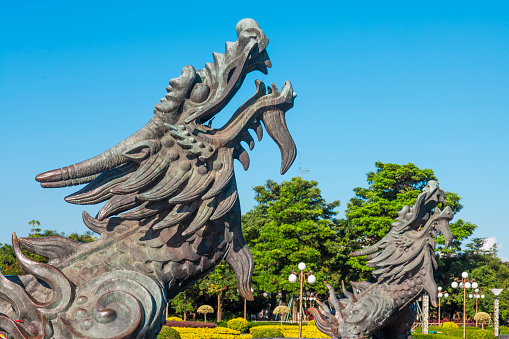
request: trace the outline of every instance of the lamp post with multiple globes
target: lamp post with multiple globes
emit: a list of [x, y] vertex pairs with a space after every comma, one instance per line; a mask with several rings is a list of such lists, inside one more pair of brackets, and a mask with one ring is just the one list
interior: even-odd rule
[[[480, 293], [478, 288], [475, 288], [474, 292], [473, 294], [469, 294], [469, 297], [470, 299], [475, 298], [476, 304], [475, 313], [477, 316], [478, 310], [478, 299], [481, 298], [485, 298], [485, 295]], [[476, 327], [478, 327], [478, 321], [476, 318]]]
[[300, 271], [298, 274], [294, 269], [288, 278], [290, 283], [296, 283], [299, 274], [300, 288], [300, 293], [299, 298], [300, 304], [298, 313], [299, 327], [299, 338], [302, 338], [302, 319], [303, 321], [302, 309], [303, 291], [304, 277], [307, 276], [308, 283], [312, 284], [316, 282], [316, 277], [312, 274], [312, 270], [306, 273], [303, 272], [306, 268], [306, 264], [302, 262], [298, 264], [298, 268]]
[[438, 295], [438, 326], [440, 326], [441, 322], [441, 298], [444, 297], [446, 298], [450, 296], [449, 295], [447, 291], [442, 291], [442, 287], [438, 287], [438, 292], [439, 290], [437, 297]]
[[456, 278], [454, 280], [451, 285], [453, 289], [458, 287], [463, 289], [463, 339], [466, 339], [466, 289], [472, 288], [477, 289], [478, 287], [478, 283], [474, 280], [476, 279], [468, 280], [467, 281], [468, 276], [468, 272], [463, 272], [461, 276], [461, 280]]

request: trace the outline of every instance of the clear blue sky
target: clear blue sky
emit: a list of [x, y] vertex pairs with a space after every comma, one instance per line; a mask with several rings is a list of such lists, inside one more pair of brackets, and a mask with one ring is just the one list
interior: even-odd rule
[[[294, 108], [287, 115], [288, 124], [297, 144], [306, 179], [317, 180], [326, 200], [342, 200], [338, 215], [342, 217], [353, 188], [366, 185], [366, 173], [373, 170], [376, 161], [404, 164], [411, 162], [422, 168], [433, 168], [443, 189], [460, 194], [464, 208], [456, 217], [478, 224], [475, 237], [496, 237], [501, 246], [500, 255], [509, 258], [509, 224], [507, 217], [509, 122], [509, 3], [505, 1], [334, 2], [237, 1], [233, 2], [33, 1], [14, 2], [2, 0], [0, 4], [0, 139], [2, 147], [0, 209], [1, 213], [0, 242], [9, 242], [13, 231], [24, 237], [29, 232], [28, 220], [39, 219], [43, 227], [67, 232], [86, 231], [81, 219], [82, 209], [94, 215], [98, 208], [69, 205], [62, 199], [76, 189], [43, 189], [33, 180], [36, 174], [95, 156], [131, 134], [151, 118], [153, 106], [164, 94], [169, 79], [179, 75], [182, 67], [188, 64], [201, 68], [212, 59], [212, 51], [224, 52], [224, 42], [236, 40], [235, 25], [241, 18], [250, 17], [258, 21], [270, 40], [268, 51], [273, 64], [268, 76], [252, 73], [235, 99], [214, 123], [224, 122], [239, 105], [254, 93], [256, 78], [281, 85], [290, 79], [298, 95]], [[278, 148], [267, 136], [251, 153], [251, 168], [245, 173], [240, 166], [236, 167], [243, 212], [254, 205], [252, 186], [263, 184], [266, 179], [287, 180], [298, 174], [297, 162], [283, 178], [279, 174], [280, 158]]]

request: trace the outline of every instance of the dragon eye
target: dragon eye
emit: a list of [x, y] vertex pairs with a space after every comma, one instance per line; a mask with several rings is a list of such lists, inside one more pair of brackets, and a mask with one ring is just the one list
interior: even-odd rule
[[208, 97], [210, 92], [210, 88], [208, 85], [201, 83], [197, 83], [193, 88], [189, 99], [195, 103], [201, 103], [205, 101]]

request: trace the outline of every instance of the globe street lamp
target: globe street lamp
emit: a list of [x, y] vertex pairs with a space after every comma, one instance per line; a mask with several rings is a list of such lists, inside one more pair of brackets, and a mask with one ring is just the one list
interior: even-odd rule
[[295, 283], [297, 280], [297, 274], [299, 275], [300, 287], [300, 295], [299, 300], [300, 305], [298, 313], [299, 325], [299, 338], [302, 338], [302, 319], [303, 321], [302, 312], [303, 287], [304, 281], [304, 277], [307, 276], [308, 283], [312, 284], [316, 282], [316, 277], [313, 275], [311, 270], [305, 274], [304, 271], [306, 268], [306, 264], [302, 262], [298, 264], [298, 268], [300, 271], [298, 274], [294, 269], [288, 278], [290, 283]]
[[477, 289], [478, 285], [476, 281], [475, 283], [475, 279], [469, 280], [467, 280], [468, 276], [468, 272], [463, 272], [461, 276], [461, 280], [455, 278], [451, 285], [453, 289], [458, 287], [463, 289], [463, 339], [466, 339], [466, 290], [472, 287]]
[[[479, 293], [479, 289], [474, 287], [472, 283], [472, 287], [475, 288], [474, 292], [473, 294], [469, 294], [469, 298], [475, 298], [476, 304], [476, 309], [475, 313], [477, 316], [478, 310], [478, 299], [481, 298], [485, 298], [485, 295]], [[476, 327], [478, 327], [478, 321], [476, 318]], [[477, 283], [475, 283], [476, 285], [477, 287]]]
[[444, 297], [446, 298], [450, 296], [449, 295], [447, 291], [442, 291], [442, 287], [438, 287], [438, 325], [439, 327], [441, 323], [441, 298]]

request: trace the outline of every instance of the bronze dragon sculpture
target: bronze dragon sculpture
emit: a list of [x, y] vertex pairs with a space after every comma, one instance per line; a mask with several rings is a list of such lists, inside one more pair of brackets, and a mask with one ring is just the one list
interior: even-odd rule
[[[251, 150], [255, 143], [248, 129], [254, 130], [260, 141], [263, 134], [262, 124], [280, 148], [282, 158], [281, 173], [285, 173], [295, 160], [296, 148], [285, 122], [285, 112], [293, 107], [295, 94], [290, 83], [286, 82], [280, 91], [274, 84], [267, 89], [263, 82], [256, 80], [256, 93], [238, 109], [223, 127], [214, 129], [207, 123], [226, 106], [241, 86], [247, 74], [257, 69], [266, 75], [271, 64], [266, 49], [269, 40], [254, 20], [244, 19], [237, 24], [237, 41], [226, 43], [225, 54], [213, 53], [214, 62], [197, 71], [191, 66], [185, 66], [180, 76], [170, 80], [165, 97], [155, 105], [154, 115], [147, 124], [131, 136], [100, 155], [79, 163], [37, 175], [42, 187], [60, 187], [89, 184], [64, 199], [69, 203], [86, 205], [106, 202], [95, 218], [83, 212], [83, 220], [87, 227], [101, 235], [97, 241], [85, 244], [58, 237], [34, 239], [13, 237], [12, 241], [19, 264], [26, 275], [8, 278], [0, 274], [0, 333], [14, 339], [127, 338], [155, 338], [165, 321], [165, 302], [213, 270], [224, 258], [233, 268], [237, 277], [239, 293], [246, 299], [252, 299], [250, 284], [254, 265], [252, 255], [243, 238], [240, 222], [241, 216], [233, 164], [234, 159], [238, 159], [247, 171], [250, 157], [240, 142], [245, 141]], [[32, 261], [22, 253], [20, 245], [25, 249], [48, 258], [48, 264]]]
[[389, 233], [381, 240], [372, 246], [350, 254], [350, 256], [360, 256], [367, 255], [368, 266], [375, 268], [373, 275], [376, 280], [373, 284], [366, 282], [352, 282], [353, 293], [347, 291], [343, 282], [343, 292], [346, 298], [338, 300], [334, 291], [330, 285], [326, 284], [330, 292], [329, 303], [334, 309], [334, 315], [326, 304], [319, 303], [321, 310], [311, 307], [310, 312], [314, 315], [317, 328], [332, 338], [351, 339], [371, 338], [384, 339], [403, 339], [412, 338], [410, 330], [416, 316], [414, 303], [422, 293], [428, 293], [432, 304], [436, 307], [437, 286], [434, 280], [434, 272], [437, 267], [434, 250], [436, 236], [441, 233], [445, 239], [445, 247], [449, 246], [452, 240], [452, 234], [449, 227], [449, 222], [453, 217], [453, 211], [449, 206], [441, 210], [437, 205], [445, 202], [445, 194], [435, 181], [430, 181], [419, 196], [413, 207], [405, 206], [400, 212]]

